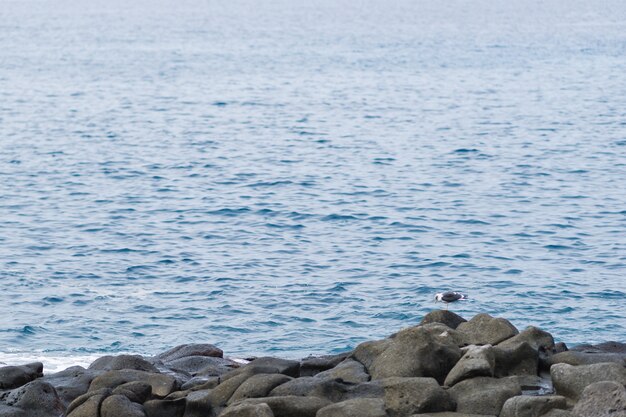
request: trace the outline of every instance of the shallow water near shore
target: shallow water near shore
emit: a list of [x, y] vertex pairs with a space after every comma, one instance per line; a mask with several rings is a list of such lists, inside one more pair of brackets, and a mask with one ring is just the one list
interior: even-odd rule
[[518, 328], [536, 324], [569, 344], [626, 339], [626, 37], [626, 5], [619, 0], [596, 4], [579, 1], [464, 2], [290, 1], [75, 2], [0, 1], [0, 362], [14, 363], [21, 358], [85, 358], [121, 351], [151, 355], [181, 343], [206, 342], [219, 346], [228, 356], [267, 355], [296, 358], [311, 354], [340, 352], [416, 323], [432, 308], [434, 292], [451, 289], [467, 292], [471, 300], [449, 307], [467, 319], [480, 311], [509, 318]]

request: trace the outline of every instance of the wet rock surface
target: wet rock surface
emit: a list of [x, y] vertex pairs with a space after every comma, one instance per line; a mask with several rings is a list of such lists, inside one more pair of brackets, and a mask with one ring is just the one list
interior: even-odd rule
[[263, 356], [242, 364], [225, 357], [220, 349], [210, 344], [190, 344], [178, 346], [154, 357], [146, 358], [136, 355], [103, 356], [86, 368], [72, 367], [54, 374], [43, 375], [41, 363], [0, 367], [0, 417], [334, 417], [593, 417], [597, 416], [626, 417], [626, 344], [618, 342], [579, 346], [570, 350], [546, 331], [530, 326], [520, 332], [507, 320], [481, 313], [468, 321], [451, 312], [442, 310], [430, 313], [416, 326], [403, 329], [384, 339], [361, 343], [352, 352], [296, 360]]

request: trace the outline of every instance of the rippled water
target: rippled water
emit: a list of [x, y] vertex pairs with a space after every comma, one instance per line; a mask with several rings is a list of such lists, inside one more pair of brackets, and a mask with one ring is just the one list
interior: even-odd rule
[[517, 326], [540, 325], [565, 342], [626, 340], [626, 4], [621, 1], [416, 1], [138, 1], [0, 1], [0, 352], [46, 352], [53, 357], [120, 351], [150, 354], [184, 342], [212, 342], [231, 355], [276, 354], [288, 357], [341, 351], [413, 324], [434, 307], [433, 294], [442, 288], [468, 291], [472, 301], [451, 308], [468, 318], [479, 311], [507, 317]]

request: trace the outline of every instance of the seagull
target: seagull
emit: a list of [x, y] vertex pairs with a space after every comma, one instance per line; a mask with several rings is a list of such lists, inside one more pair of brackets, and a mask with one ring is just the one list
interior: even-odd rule
[[435, 302], [440, 302], [438, 301], [444, 302], [446, 306], [446, 311], [448, 308], [448, 303], [459, 301], [464, 301], [468, 299], [467, 295], [459, 292], [453, 291], [448, 291], [444, 292], [435, 294]]

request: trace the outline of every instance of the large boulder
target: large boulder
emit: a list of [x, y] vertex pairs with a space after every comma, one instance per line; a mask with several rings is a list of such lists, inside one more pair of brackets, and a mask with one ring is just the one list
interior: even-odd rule
[[252, 398], [267, 397], [274, 388], [293, 379], [287, 375], [279, 374], [258, 374], [252, 376], [246, 380], [236, 389], [227, 402], [228, 404], [248, 398]]
[[187, 356], [185, 357], [176, 359], [163, 363], [163, 366], [171, 371], [178, 372], [185, 372], [191, 375], [200, 374], [206, 377], [211, 376], [219, 376], [240, 367], [239, 364], [231, 360], [223, 358], [207, 356]]
[[111, 395], [102, 402], [100, 410], [100, 417], [147, 417], [142, 406], [136, 403], [132, 402], [126, 397], [122, 395]]
[[551, 367], [550, 372], [556, 393], [577, 401], [584, 389], [588, 386], [596, 382], [605, 381], [613, 381], [626, 386], [626, 368], [616, 363], [600, 363], [597, 364], [574, 366], [566, 364], [556, 364]]
[[134, 370], [113, 370], [108, 371], [94, 379], [90, 385], [89, 391], [98, 390], [104, 388], [108, 388], [112, 389], [118, 386], [129, 382], [138, 381], [148, 383], [152, 388], [152, 395], [156, 397], [165, 397], [177, 389], [177, 381], [172, 376], [156, 373]]
[[300, 365], [300, 376], [313, 376], [320, 372], [328, 370], [336, 366], [348, 357], [353, 352], [346, 352], [339, 354], [314, 357], [312, 356], [302, 359]]
[[437, 323], [413, 327], [398, 332], [393, 338], [374, 344], [367, 342], [358, 346], [354, 352], [354, 358], [365, 365], [372, 379], [381, 379], [391, 377], [433, 377], [441, 384], [451, 369], [461, 357], [462, 353], [458, 345], [458, 339], [454, 336], [455, 331], [444, 325]]
[[467, 320], [451, 311], [447, 310], [435, 310], [425, 315], [419, 324], [422, 325], [433, 323], [440, 323], [445, 325], [450, 328], [455, 329], [462, 323], [467, 322]]
[[122, 395], [126, 397], [131, 401], [137, 403], [142, 404], [149, 399], [152, 393], [152, 386], [146, 382], [138, 381], [133, 381], [118, 386], [113, 390], [112, 394], [117, 395]]
[[565, 409], [567, 405], [565, 397], [559, 396], [531, 396], [524, 395], [520, 396], [516, 396], [509, 399], [505, 402], [500, 413], [500, 417], [538, 417], [542, 416], [553, 409]]
[[626, 366], [626, 354], [622, 353], [602, 352], [583, 352], [571, 350], [555, 354], [548, 357], [544, 360], [546, 368], [549, 368], [553, 365], [563, 363], [576, 366], [581, 365], [587, 365], [599, 363], [606, 363], [611, 362]]
[[493, 350], [495, 357], [495, 377], [501, 377], [517, 375], [537, 375], [538, 371], [538, 352], [526, 342], [522, 342], [509, 346], [497, 345]]
[[484, 376], [493, 377], [495, 369], [495, 355], [491, 345], [478, 346], [472, 345], [465, 349], [465, 353], [448, 374], [443, 384], [450, 387], [463, 380], [479, 376]]
[[18, 388], [3, 394], [1, 399], [7, 406], [26, 411], [28, 417], [57, 417], [65, 411], [65, 407], [52, 385], [40, 380], [34, 380]]
[[102, 371], [89, 370], [79, 366], [74, 366], [53, 374], [45, 375], [42, 380], [52, 385], [61, 399], [65, 406], [69, 405], [73, 400], [87, 392], [91, 383], [94, 378], [103, 373]]
[[460, 324], [457, 328], [459, 332], [463, 333], [468, 344], [483, 345], [490, 344], [495, 345], [520, 333], [508, 320], [501, 318], [495, 318], [486, 313], [482, 313], [475, 316], [468, 321]]
[[258, 366], [246, 366], [230, 373], [228, 378], [224, 378], [222, 382], [210, 391], [208, 397], [213, 408], [217, 408], [226, 406], [231, 397], [242, 384], [252, 376], [260, 374], [265, 374], [267, 370], [274, 371], [279, 368], [268, 366], [260, 365]]
[[97, 359], [89, 366], [88, 370], [98, 370], [102, 371], [121, 370], [127, 369], [132, 370], [136, 370], [148, 372], [158, 372], [157, 368], [152, 364], [139, 355], [120, 355], [116, 356], [104, 356]]
[[525, 342], [529, 344], [534, 349], [539, 352], [551, 352], [555, 346], [554, 338], [551, 334], [538, 328], [533, 326], [529, 326], [518, 334], [498, 344], [499, 348], [513, 347], [520, 343]]
[[425, 413], [415, 414], [410, 417], [495, 417], [497, 416], [479, 414], [481, 415], [475, 414], [471, 414], [455, 412], [436, 412], [434, 413]]
[[300, 361], [289, 360], [271, 357], [262, 357], [254, 359], [246, 366], [257, 367], [261, 366], [266, 367], [273, 367], [277, 369], [279, 373], [292, 377], [297, 378], [300, 376]]
[[268, 405], [264, 403], [258, 404], [241, 404], [236, 406], [232, 406], [225, 409], [218, 417], [275, 417], [271, 409]]
[[413, 414], [423, 412], [446, 411], [451, 411], [455, 409], [455, 404], [448, 393], [440, 386], [434, 378], [427, 378], [417, 377], [413, 378], [397, 377], [392, 377], [381, 380], [384, 391], [384, 400], [387, 412], [390, 417], [398, 417], [409, 416]]
[[333, 379], [313, 377], [301, 377], [282, 384], [273, 389], [268, 396], [272, 397], [277, 396], [283, 397], [288, 396], [315, 397], [322, 398], [334, 402], [341, 401], [345, 399], [352, 386]]
[[589, 353], [617, 353], [626, 354], [626, 343], [619, 342], [613, 341], [608, 341], [596, 345], [586, 344], [577, 345], [570, 350], [575, 351], [579, 351]]
[[8, 366], [0, 367], [0, 390], [5, 390], [17, 388], [38, 378], [43, 376], [43, 364], [40, 362], [36, 362], [18, 366]]
[[499, 415], [504, 403], [510, 398], [521, 394], [521, 388], [515, 377], [501, 378], [478, 377], [461, 381], [447, 391], [456, 403], [458, 412], [473, 414]]
[[339, 380], [347, 383], [356, 384], [369, 381], [370, 377], [364, 365], [353, 359], [348, 358], [333, 368], [319, 373], [314, 376], [317, 378], [325, 378]]
[[191, 356], [223, 357], [223, 351], [212, 344], [183, 344], [166, 351], [152, 358], [155, 361], [169, 362], [178, 359]]
[[626, 417], [626, 389], [623, 384], [612, 381], [604, 381], [591, 384], [584, 389], [579, 400], [574, 407], [572, 412], [575, 417]]
[[356, 398], [329, 405], [321, 409], [317, 412], [316, 417], [388, 417], [383, 399], [375, 398]]
[[318, 411], [332, 402], [318, 397], [281, 396], [277, 397], [271, 397], [247, 399], [233, 405], [242, 405], [267, 404], [272, 411], [275, 417], [315, 417]]
[[143, 404], [147, 417], [183, 417], [185, 412], [186, 404], [185, 398], [180, 398], [176, 399], [168, 400], [163, 399], [149, 400]]
[[74, 399], [67, 408], [66, 413], [68, 416], [75, 417], [90, 417], [97, 416], [98, 412], [102, 403], [112, 392], [109, 388], [104, 388], [102, 389], [88, 392]]

